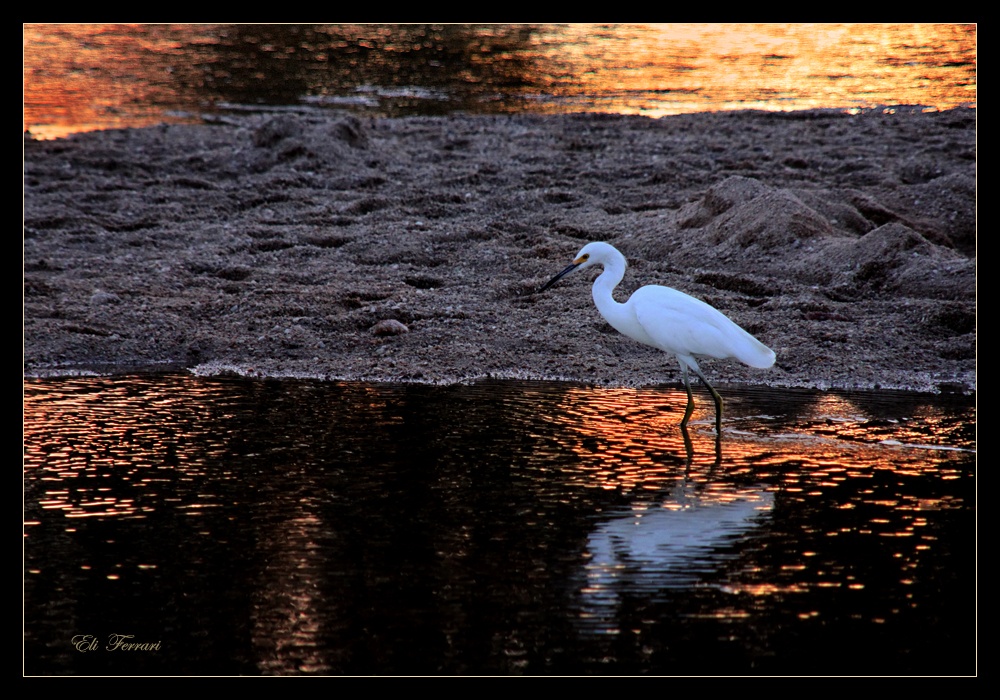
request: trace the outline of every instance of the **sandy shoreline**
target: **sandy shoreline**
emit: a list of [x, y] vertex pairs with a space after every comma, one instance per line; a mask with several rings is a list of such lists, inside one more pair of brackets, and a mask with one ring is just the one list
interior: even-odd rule
[[[252, 117], [205, 126], [173, 126], [83, 134], [63, 141], [24, 141], [24, 373], [36, 375], [95, 365], [126, 367], [171, 363], [207, 374], [235, 371], [253, 375], [448, 382], [494, 377], [577, 380], [610, 385], [648, 385], [680, 381], [675, 360], [620, 336], [600, 318], [590, 298], [591, 272], [577, 273], [541, 295], [540, 285], [568, 264], [585, 241], [606, 240], [620, 248], [631, 264], [617, 298], [644, 284], [667, 284], [712, 303], [777, 352], [777, 365], [766, 372], [719, 360], [702, 364], [714, 382], [788, 386], [973, 391], [976, 383], [976, 110], [933, 113], [900, 109], [849, 115], [834, 111], [700, 114], [654, 119], [620, 116], [469, 116], [373, 120], [307, 113]], [[382, 321], [397, 321], [407, 332], [381, 335], [373, 330]]]

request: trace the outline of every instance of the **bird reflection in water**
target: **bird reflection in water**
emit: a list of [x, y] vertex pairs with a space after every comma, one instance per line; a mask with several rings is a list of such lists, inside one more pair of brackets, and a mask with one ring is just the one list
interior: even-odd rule
[[581, 590], [582, 618], [590, 630], [607, 633], [616, 631], [622, 600], [628, 597], [654, 598], [666, 591], [704, 584], [724, 569], [725, 564], [739, 556], [741, 542], [762, 523], [773, 509], [774, 494], [760, 486], [742, 488], [719, 485], [697, 485], [685, 478], [676, 485], [668, 497], [656, 505], [635, 504], [618, 512], [595, 528], [588, 537], [583, 572], [585, 582]]

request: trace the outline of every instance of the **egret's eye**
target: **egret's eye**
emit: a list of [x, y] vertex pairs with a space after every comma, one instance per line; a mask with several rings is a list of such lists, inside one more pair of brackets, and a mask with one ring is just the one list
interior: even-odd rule
[[577, 264], [581, 264], [585, 262], [589, 259], [589, 254], [585, 254], [581, 256], [575, 261], [573, 261]]

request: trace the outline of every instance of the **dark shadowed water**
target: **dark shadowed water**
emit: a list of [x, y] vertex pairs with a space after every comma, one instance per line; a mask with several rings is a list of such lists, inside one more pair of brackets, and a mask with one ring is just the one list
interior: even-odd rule
[[[485, 382], [466, 387], [146, 376], [32, 379], [25, 382], [25, 674], [975, 674], [975, 406], [972, 397], [722, 388], [728, 403], [722, 441], [716, 441], [704, 393], [687, 441], [677, 427], [686, 400], [681, 389], [598, 389], [559, 383]], [[112, 635], [128, 635], [137, 648], [108, 649]]]

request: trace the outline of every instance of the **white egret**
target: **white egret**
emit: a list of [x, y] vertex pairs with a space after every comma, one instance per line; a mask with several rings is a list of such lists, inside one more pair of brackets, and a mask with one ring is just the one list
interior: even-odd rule
[[540, 291], [544, 291], [570, 272], [597, 264], [603, 265], [603, 271], [593, 283], [592, 294], [597, 310], [609, 324], [621, 333], [637, 341], [675, 355], [680, 365], [689, 401], [680, 426], [685, 427], [695, 406], [687, 370], [693, 371], [709, 389], [716, 404], [716, 428], [720, 435], [723, 408], [721, 395], [706, 380], [695, 357], [706, 357], [718, 359], [734, 358], [752, 367], [766, 369], [775, 363], [775, 353], [715, 308], [700, 300], [672, 288], [653, 285], [641, 287], [624, 303], [617, 302], [612, 295], [613, 290], [622, 281], [627, 266], [626, 259], [616, 248], [606, 242], [590, 242], [581, 249], [573, 263], [546, 283]]

